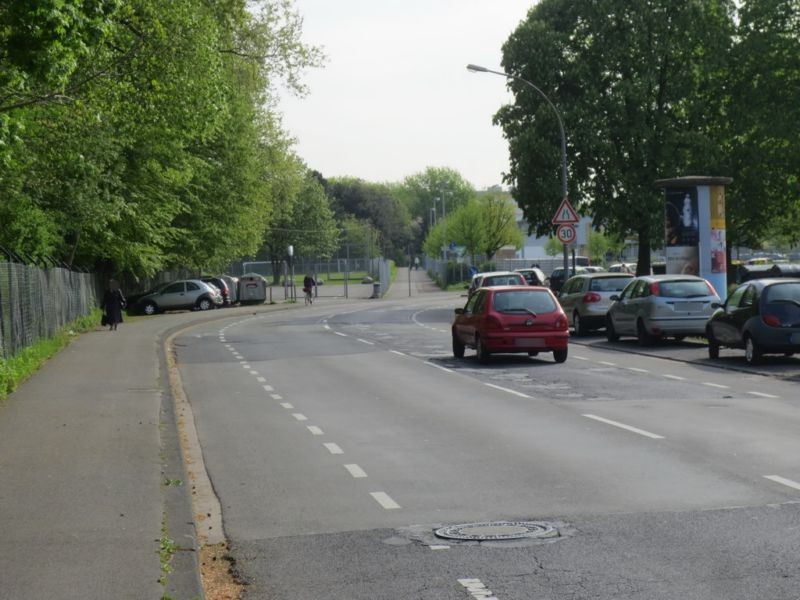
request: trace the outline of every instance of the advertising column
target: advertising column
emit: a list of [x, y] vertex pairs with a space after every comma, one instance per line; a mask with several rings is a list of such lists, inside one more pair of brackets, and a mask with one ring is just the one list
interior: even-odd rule
[[724, 301], [727, 294], [727, 284], [725, 204], [724, 192], [731, 179], [720, 177], [680, 177], [682, 178], [660, 180], [655, 183], [665, 188], [665, 239], [666, 273], [673, 274], [699, 275], [709, 281]]

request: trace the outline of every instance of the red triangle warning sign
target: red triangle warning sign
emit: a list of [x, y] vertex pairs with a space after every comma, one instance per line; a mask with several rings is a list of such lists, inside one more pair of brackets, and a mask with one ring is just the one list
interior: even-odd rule
[[577, 223], [581, 220], [570, 203], [567, 197], [564, 197], [551, 222], [555, 225], [572, 224]]

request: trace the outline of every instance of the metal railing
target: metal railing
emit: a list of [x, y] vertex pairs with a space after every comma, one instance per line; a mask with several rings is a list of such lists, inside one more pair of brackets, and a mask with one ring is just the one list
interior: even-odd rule
[[88, 315], [98, 304], [97, 297], [96, 280], [92, 274], [57, 267], [44, 269], [24, 264], [9, 262], [0, 262], [0, 358], [8, 358], [39, 340], [54, 336], [59, 330], [77, 318]]

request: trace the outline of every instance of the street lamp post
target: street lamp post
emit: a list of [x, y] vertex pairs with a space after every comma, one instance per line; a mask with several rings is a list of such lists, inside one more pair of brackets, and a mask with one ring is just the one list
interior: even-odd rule
[[440, 200], [442, 204], [442, 217], [441, 217], [443, 225], [443, 255], [446, 264], [447, 261], [447, 250], [448, 246], [447, 235], [446, 210], [446, 203], [444, 195], [440, 198], [436, 198], [435, 201]]
[[[561, 116], [558, 110], [549, 98], [544, 92], [531, 82], [524, 78], [500, 71], [491, 70], [484, 67], [472, 64], [468, 64], [466, 68], [472, 72], [484, 72], [491, 73], [502, 76], [506, 78], [521, 81], [536, 91], [548, 104], [555, 114], [559, 128], [561, 140], [562, 183], [562, 199], [566, 199], [568, 195], [567, 182], [566, 138], [565, 132]], [[564, 248], [564, 276], [566, 281], [569, 267], [569, 254], [567, 245], [565, 243]]]

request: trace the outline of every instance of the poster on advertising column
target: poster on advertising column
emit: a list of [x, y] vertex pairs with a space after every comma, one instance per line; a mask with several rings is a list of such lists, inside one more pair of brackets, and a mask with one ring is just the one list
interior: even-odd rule
[[672, 274], [686, 274], [697, 275], [699, 271], [699, 219], [697, 187], [678, 187], [666, 189], [665, 216], [665, 236], [666, 272]]
[[710, 256], [711, 262], [710, 269], [711, 273], [727, 273], [726, 254], [726, 231], [724, 186], [710, 186]]

